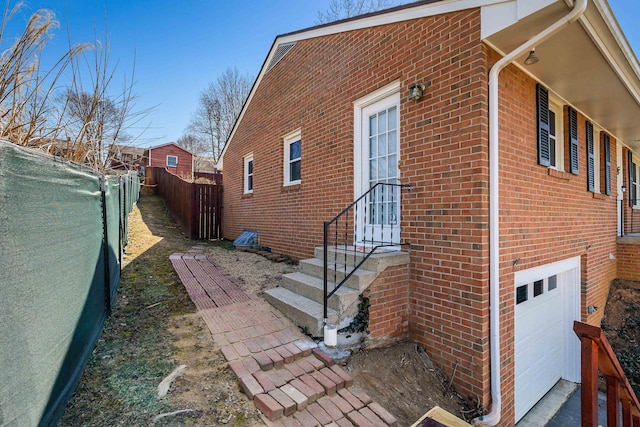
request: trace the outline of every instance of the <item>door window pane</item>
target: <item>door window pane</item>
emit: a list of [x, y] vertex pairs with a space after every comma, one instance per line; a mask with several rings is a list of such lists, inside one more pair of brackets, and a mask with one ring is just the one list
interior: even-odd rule
[[387, 136], [388, 135], [384, 134], [378, 137], [378, 150], [377, 155], [379, 156], [383, 156], [387, 154]]
[[388, 122], [389, 120], [388, 129], [389, 131], [397, 129], [397, 107], [394, 106], [388, 110]]
[[397, 130], [396, 132], [395, 130], [388, 133], [388, 153], [391, 154], [396, 153], [397, 141]]
[[383, 112], [378, 113], [378, 133], [381, 134], [385, 133], [387, 130], [387, 112], [385, 111], [381, 111]]
[[387, 174], [387, 159], [384, 157], [380, 157], [382, 158], [378, 158], [378, 179], [380, 180], [384, 180], [388, 177]]

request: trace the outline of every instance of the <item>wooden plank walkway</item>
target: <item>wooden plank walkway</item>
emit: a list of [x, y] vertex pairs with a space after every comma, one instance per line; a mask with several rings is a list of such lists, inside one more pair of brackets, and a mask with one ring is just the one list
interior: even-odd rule
[[314, 341], [302, 334], [296, 326], [280, 312], [261, 298], [248, 295], [210, 259], [202, 253], [202, 247], [195, 247], [187, 253], [178, 253], [170, 255], [170, 261], [211, 332], [214, 339], [237, 378], [243, 391], [261, 412], [263, 420], [268, 427], [329, 425], [348, 426], [397, 426], [397, 420], [359, 388], [353, 385], [353, 379], [344, 369], [336, 365], [330, 357], [319, 349]]

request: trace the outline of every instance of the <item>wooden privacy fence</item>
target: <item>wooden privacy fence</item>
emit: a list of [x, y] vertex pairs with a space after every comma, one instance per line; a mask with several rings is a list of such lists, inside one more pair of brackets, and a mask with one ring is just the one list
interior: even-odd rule
[[193, 183], [186, 181], [162, 168], [149, 166], [146, 170], [146, 185], [154, 185], [154, 191], [164, 202], [174, 219], [181, 227], [186, 235], [193, 240], [209, 240], [222, 238], [222, 185]]

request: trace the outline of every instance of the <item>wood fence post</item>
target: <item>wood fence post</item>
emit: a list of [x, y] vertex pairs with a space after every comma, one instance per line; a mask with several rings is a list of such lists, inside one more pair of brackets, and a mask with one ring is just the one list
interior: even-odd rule
[[620, 396], [619, 383], [618, 379], [612, 376], [607, 376], [606, 379], [607, 395], [606, 393], [607, 421], [607, 425], [614, 426], [619, 426], [619, 406]]
[[197, 184], [191, 182], [191, 196], [190, 200], [191, 206], [191, 212], [190, 237], [191, 240], [198, 240], [199, 236], [198, 230], [199, 226], [198, 216], [199, 212], [199, 206], [198, 199]]
[[[626, 399], [622, 401], [622, 415], [623, 427], [632, 427], [633, 423], [632, 415], [631, 402], [630, 400]], [[619, 424], [609, 424], [609, 423], [606, 425], [611, 425], [616, 426]]]
[[598, 427], [598, 348], [596, 343], [588, 337], [581, 337], [581, 375], [582, 379], [581, 394], [582, 422], [582, 427]]
[[216, 210], [215, 215], [216, 239], [222, 239], [223, 237], [222, 224], [223, 226], [223, 194], [224, 188], [222, 184], [216, 186]]

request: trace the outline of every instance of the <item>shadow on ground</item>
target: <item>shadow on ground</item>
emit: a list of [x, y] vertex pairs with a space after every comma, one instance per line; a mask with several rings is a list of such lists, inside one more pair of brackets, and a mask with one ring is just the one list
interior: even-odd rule
[[[185, 251], [195, 243], [188, 240], [170, 217], [162, 201], [148, 190], [144, 190], [137, 206], [130, 218], [130, 236], [123, 260], [123, 270], [116, 304], [89, 361], [79, 385], [60, 422], [59, 426], [118, 426], [151, 425], [157, 415], [183, 411], [177, 414], [164, 417], [153, 425], [159, 426], [216, 425], [226, 421], [230, 425], [252, 425], [257, 420], [254, 409], [239, 392], [233, 378], [200, 317], [169, 262], [169, 254]], [[190, 367], [173, 385], [167, 398], [157, 398], [157, 385], [181, 363]]]

